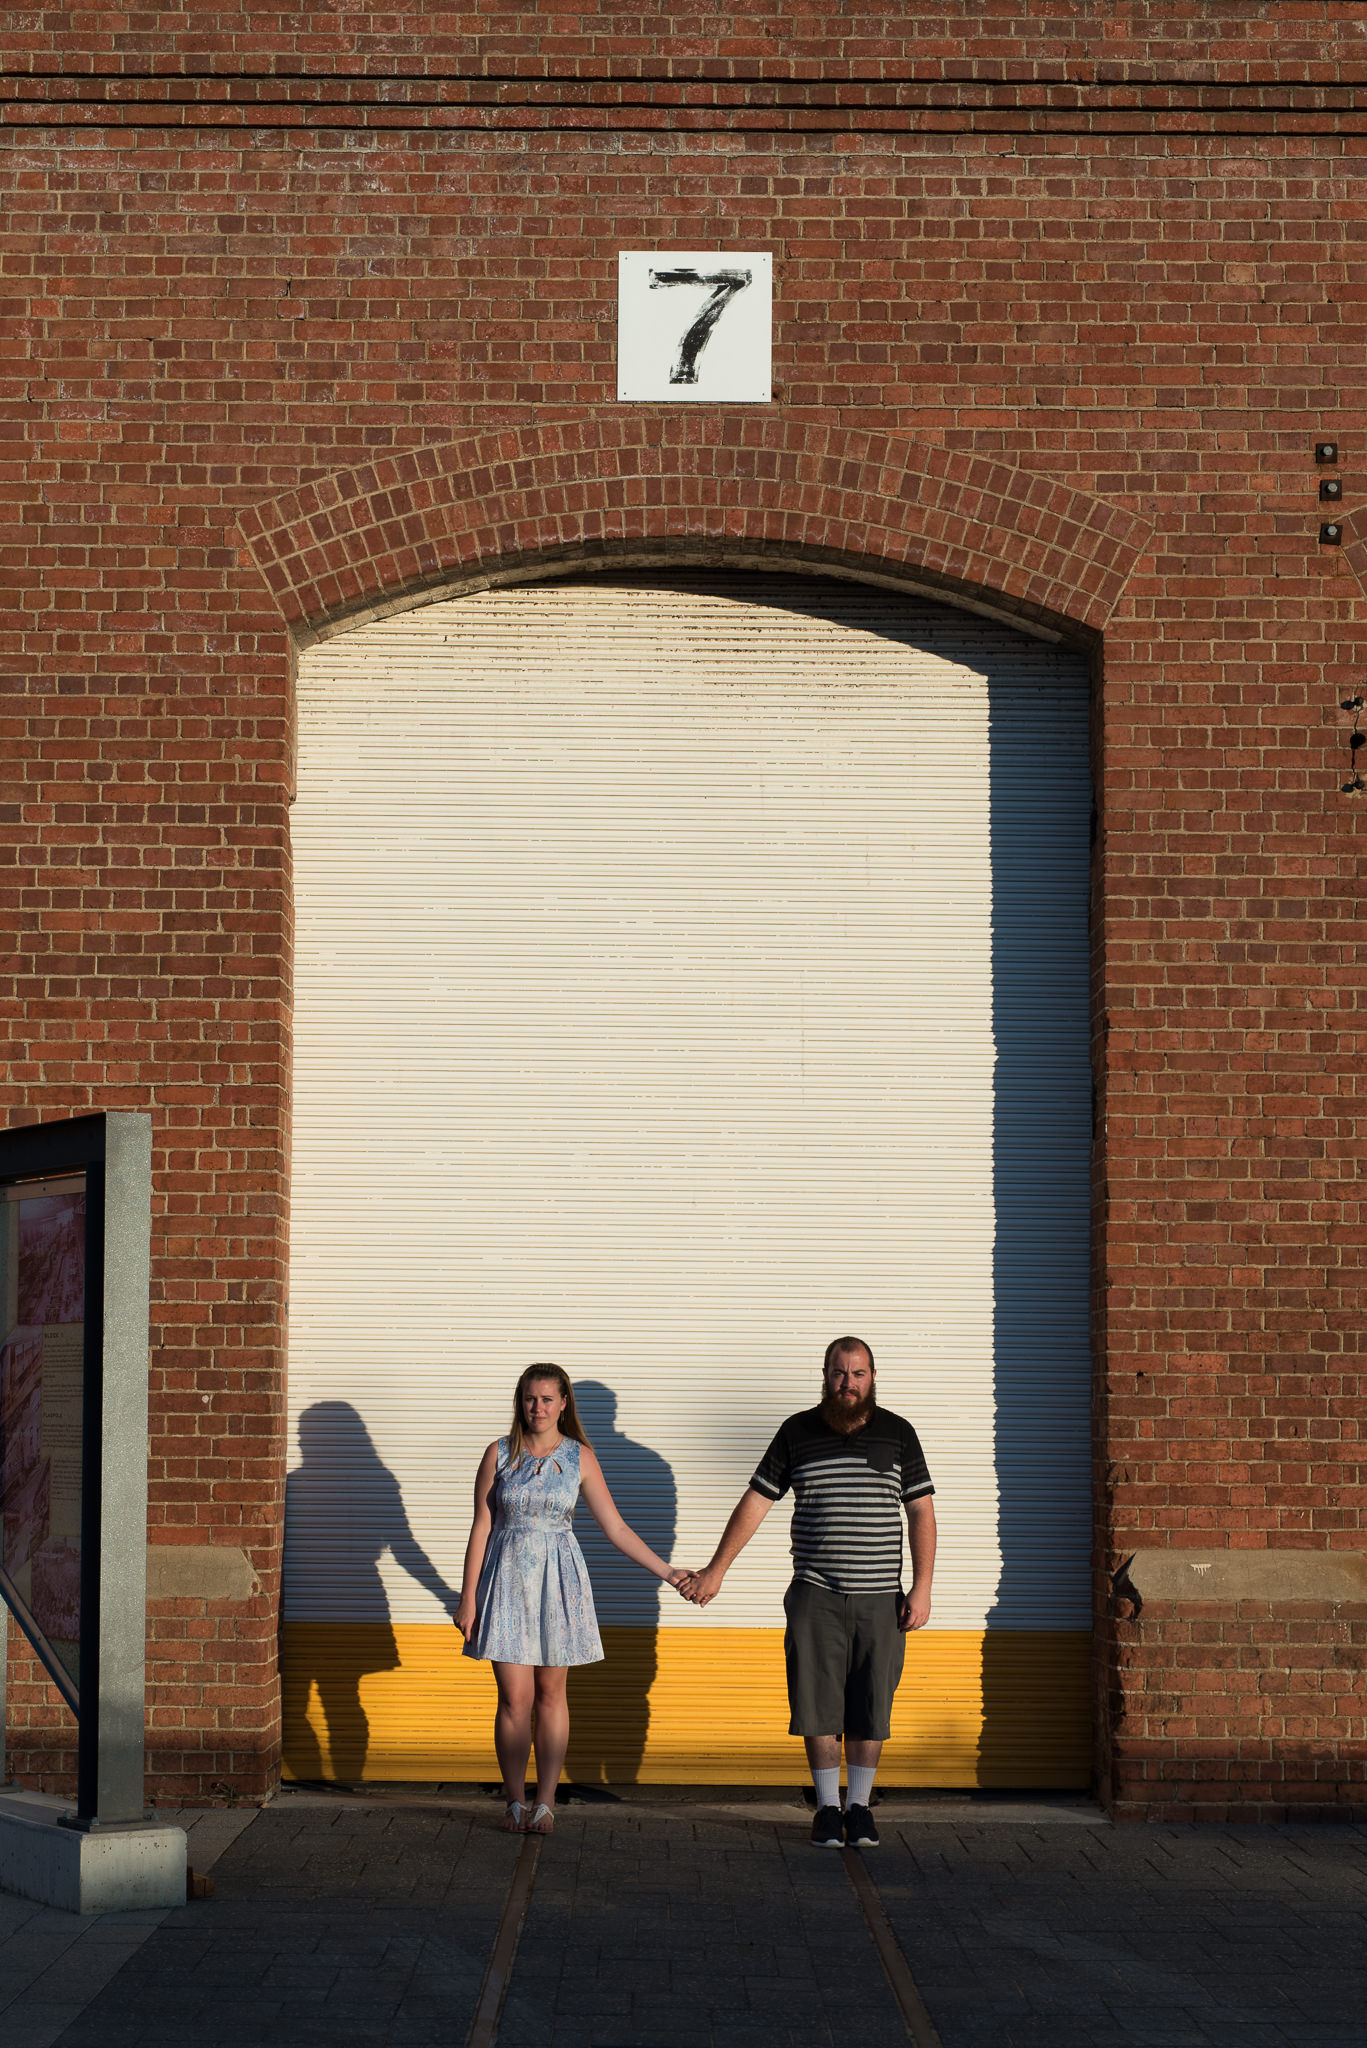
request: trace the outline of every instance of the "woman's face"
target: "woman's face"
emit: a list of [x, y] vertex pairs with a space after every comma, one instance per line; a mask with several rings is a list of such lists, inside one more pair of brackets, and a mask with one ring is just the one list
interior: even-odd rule
[[557, 1426], [566, 1406], [567, 1397], [561, 1393], [557, 1382], [553, 1379], [532, 1379], [524, 1388], [522, 1398], [524, 1428], [531, 1434], [540, 1435], [546, 1433]]

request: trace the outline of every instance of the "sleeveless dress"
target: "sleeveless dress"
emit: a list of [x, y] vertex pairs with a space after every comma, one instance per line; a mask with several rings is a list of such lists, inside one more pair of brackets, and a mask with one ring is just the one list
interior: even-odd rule
[[513, 1468], [508, 1464], [508, 1439], [498, 1441], [495, 1486], [495, 1516], [476, 1596], [476, 1624], [462, 1654], [478, 1659], [537, 1666], [577, 1666], [601, 1661], [604, 1657], [586, 1564], [571, 1525], [580, 1486], [580, 1444], [569, 1437], [539, 1461], [524, 1455]]

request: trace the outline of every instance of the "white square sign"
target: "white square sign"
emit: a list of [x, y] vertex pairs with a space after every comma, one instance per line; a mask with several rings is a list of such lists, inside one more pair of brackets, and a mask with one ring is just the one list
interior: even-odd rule
[[672, 252], [619, 252], [618, 400], [631, 401], [769, 402], [771, 398], [772, 260], [771, 254]]

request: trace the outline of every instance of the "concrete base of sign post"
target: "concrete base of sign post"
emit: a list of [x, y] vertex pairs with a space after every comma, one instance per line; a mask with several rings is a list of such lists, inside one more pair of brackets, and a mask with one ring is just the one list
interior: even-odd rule
[[180, 1827], [156, 1824], [83, 1832], [59, 1824], [72, 1810], [70, 1802], [32, 1792], [0, 1791], [0, 1890], [72, 1913], [162, 1909], [185, 1904], [187, 1876], [187, 1835]]

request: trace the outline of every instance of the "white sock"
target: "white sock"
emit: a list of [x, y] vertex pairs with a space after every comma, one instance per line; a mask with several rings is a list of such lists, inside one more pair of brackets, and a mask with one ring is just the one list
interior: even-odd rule
[[840, 1806], [839, 1784], [840, 1772], [838, 1765], [829, 1769], [812, 1769], [811, 1773], [815, 1790], [818, 1809]]
[[866, 1767], [847, 1764], [847, 1804], [868, 1807], [876, 1774], [876, 1766]]

